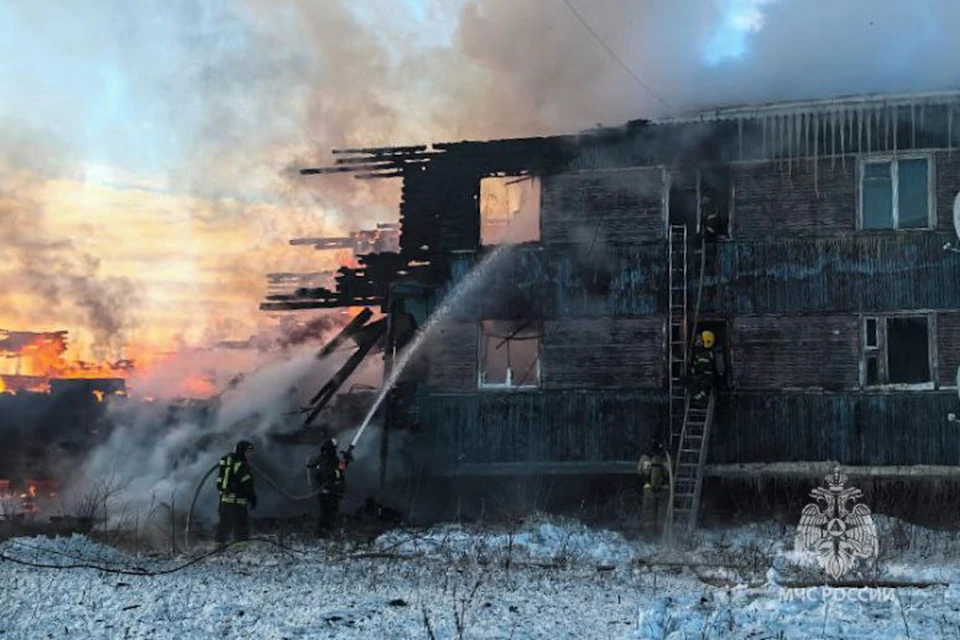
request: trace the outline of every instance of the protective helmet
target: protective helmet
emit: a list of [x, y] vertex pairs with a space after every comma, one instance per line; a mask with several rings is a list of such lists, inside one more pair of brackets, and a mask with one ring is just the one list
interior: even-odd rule
[[241, 455], [254, 450], [254, 444], [246, 440], [242, 440], [236, 443], [235, 450], [236, 453]]
[[325, 440], [321, 446], [321, 451], [325, 453], [335, 453], [337, 448], [337, 442], [335, 438], [329, 438]]
[[712, 331], [704, 330], [701, 335], [704, 348], [712, 348], [715, 344], [715, 335]]

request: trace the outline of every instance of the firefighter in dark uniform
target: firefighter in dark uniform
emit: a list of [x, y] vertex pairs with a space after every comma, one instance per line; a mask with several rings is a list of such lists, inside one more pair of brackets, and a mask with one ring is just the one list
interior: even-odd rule
[[350, 451], [344, 452], [342, 456], [338, 455], [337, 448], [337, 441], [330, 437], [321, 445], [320, 452], [309, 460], [307, 465], [314, 488], [318, 490], [319, 512], [316, 534], [321, 537], [329, 535], [335, 526], [339, 511], [340, 502], [345, 492], [345, 471], [353, 459]]
[[666, 485], [667, 472], [666, 468], [667, 460], [663, 445], [655, 439], [648, 447], [648, 453], [642, 456], [639, 461], [637, 467], [641, 477], [642, 487], [642, 494], [641, 517], [644, 530], [652, 533], [659, 530], [659, 525], [662, 521], [662, 512], [666, 506], [666, 501], [661, 499], [663, 495], [663, 490]]
[[690, 381], [691, 401], [698, 406], [703, 406], [707, 403], [710, 393], [716, 390], [721, 368], [717, 360], [717, 354], [715, 349], [716, 337], [712, 331], [705, 330], [697, 335], [691, 355], [690, 370]]
[[726, 238], [726, 229], [719, 208], [711, 196], [704, 194], [701, 198], [701, 230], [705, 241], [709, 243]]
[[254, 451], [253, 443], [242, 439], [236, 444], [234, 452], [225, 455], [220, 459], [217, 485], [220, 492], [219, 519], [216, 535], [216, 541], [221, 544], [225, 544], [232, 533], [237, 541], [246, 540], [249, 536], [248, 505], [251, 510], [256, 509], [257, 499], [252, 474], [252, 470], [247, 460], [247, 454]]

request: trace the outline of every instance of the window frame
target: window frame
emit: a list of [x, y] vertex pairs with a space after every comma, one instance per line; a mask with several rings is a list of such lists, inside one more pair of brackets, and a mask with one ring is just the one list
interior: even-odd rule
[[[857, 227], [859, 231], [876, 232], [894, 231], [903, 232], [918, 232], [936, 230], [937, 222], [935, 177], [936, 175], [935, 154], [927, 152], [912, 152], [892, 154], [873, 154], [861, 155], [858, 162], [857, 187], [858, 200]], [[903, 228], [899, 226], [899, 162], [908, 160], [927, 160], [927, 225], [923, 227]], [[864, 184], [867, 164], [890, 163], [891, 179], [892, 218], [893, 226], [880, 228], [864, 228]]]
[[[490, 174], [483, 175], [478, 179], [474, 198], [476, 203], [476, 207], [478, 227], [477, 246], [481, 249], [496, 247], [506, 244], [517, 246], [522, 245], [541, 245], [543, 235], [543, 208], [544, 176], [536, 173], [528, 172], [509, 173], [505, 172], [495, 172]], [[483, 237], [484, 219], [482, 207], [483, 181], [488, 179], [499, 179], [504, 181], [503, 187], [509, 192], [508, 188], [511, 184], [529, 181], [532, 185], [536, 185], [537, 213], [537, 239], [514, 242], [485, 242]], [[506, 225], [507, 229], [512, 224], [516, 214], [510, 216]]]
[[[859, 361], [860, 377], [860, 388], [866, 390], [933, 390], [937, 388], [938, 367], [937, 334], [936, 313], [925, 311], [904, 311], [892, 313], [864, 315], [860, 317], [860, 357]], [[925, 319], [927, 330], [927, 351], [929, 380], [921, 383], [889, 383], [889, 340], [888, 321], [892, 319], [911, 319]], [[871, 385], [868, 380], [868, 361], [871, 356], [876, 357], [880, 382]], [[867, 326], [870, 321], [876, 321], [877, 346], [869, 346]]]
[[[524, 320], [485, 318], [478, 322], [477, 327], [478, 334], [477, 357], [477, 391], [509, 391], [514, 392], [539, 391], [542, 387], [543, 325], [542, 320]], [[534, 369], [535, 375], [533, 383], [518, 385], [512, 383], [512, 369], [507, 366], [505, 383], [484, 381], [485, 373], [485, 352], [488, 334], [484, 331], [484, 321], [523, 323], [528, 322], [538, 329], [537, 351]]]

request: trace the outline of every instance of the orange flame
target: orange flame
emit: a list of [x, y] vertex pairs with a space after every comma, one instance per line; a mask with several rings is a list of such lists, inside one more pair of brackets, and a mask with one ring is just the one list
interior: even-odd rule
[[[90, 363], [77, 360], [72, 362], [65, 358], [68, 348], [66, 331], [48, 332], [15, 332], [0, 330], [0, 393], [14, 393], [18, 391], [48, 393], [51, 387], [51, 379], [122, 379], [128, 382], [135, 373], [143, 373], [145, 369], [160, 366], [174, 358], [176, 353], [159, 353], [143, 348], [130, 350], [136, 353], [136, 358], [111, 362]], [[213, 381], [202, 375], [185, 379], [181, 391], [182, 395], [197, 398], [209, 397], [216, 393], [217, 389]], [[99, 403], [104, 401], [106, 392], [94, 389], [93, 394]], [[117, 395], [127, 395], [122, 391]]]

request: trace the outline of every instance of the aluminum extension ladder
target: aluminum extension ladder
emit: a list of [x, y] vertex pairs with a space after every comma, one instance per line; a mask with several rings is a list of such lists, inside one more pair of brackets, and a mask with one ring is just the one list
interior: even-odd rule
[[717, 397], [711, 391], [707, 397], [699, 402], [690, 397], [687, 402], [684, 422], [679, 441], [672, 479], [672, 493], [668, 516], [668, 529], [673, 533], [682, 532], [691, 533], [697, 528], [704, 470]]
[[686, 225], [670, 225], [669, 230], [668, 255], [669, 281], [668, 325], [670, 424], [670, 450], [674, 450], [681, 435], [686, 406], [686, 391], [683, 380], [688, 366], [687, 352], [688, 348], [688, 263], [687, 254], [688, 246], [687, 237], [688, 231]]

